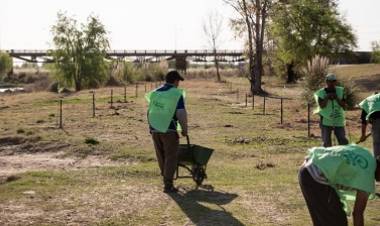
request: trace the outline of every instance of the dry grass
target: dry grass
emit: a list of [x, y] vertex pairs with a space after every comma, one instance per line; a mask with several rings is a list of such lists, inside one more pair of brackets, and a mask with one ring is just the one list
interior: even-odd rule
[[[189, 94], [186, 103], [189, 112], [190, 132], [192, 142], [215, 149], [207, 170], [209, 178], [206, 183], [214, 186], [216, 191], [194, 190], [194, 183], [190, 180], [182, 180], [175, 182], [180, 186], [181, 194], [169, 197], [161, 192], [161, 183], [153, 149], [146, 122], [146, 105], [143, 98], [144, 86], [140, 86], [138, 99], [134, 97], [135, 91], [133, 86], [128, 87], [128, 102], [123, 104], [123, 88], [114, 88], [114, 109], [110, 109], [109, 100], [110, 88], [96, 90], [96, 117], [92, 119], [91, 104], [92, 100], [89, 91], [84, 91], [64, 97], [64, 130], [57, 129], [59, 95], [44, 92], [0, 97], [0, 114], [0, 138], [21, 137], [28, 145], [5, 142], [0, 145], [0, 167], [11, 171], [0, 171], [3, 177], [12, 175], [17, 176], [15, 180], [0, 180], [0, 224], [13, 225], [301, 225], [310, 225], [310, 220], [297, 181], [297, 169], [302, 162], [307, 148], [320, 144], [320, 139], [307, 139], [306, 111], [304, 104], [300, 99], [302, 85], [286, 86], [272, 77], [266, 77], [264, 88], [272, 95], [294, 98], [285, 102], [284, 125], [279, 124], [279, 100], [268, 99], [266, 115], [262, 115], [263, 98], [255, 97], [255, 111], [250, 104], [245, 108], [245, 94], [249, 86], [244, 78], [227, 78], [233, 85], [232, 90], [227, 83], [216, 83], [210, 80], [189, 80], [182, 84]], [[348, 112], [350, 141], [355, 141], [360, 135], [359, 112]], [[366, 214], [367, 225], [379, 225], [377, 214], [379, 210], [378, 201], [372, 201]], [[312, 134], [319, 137], [318, 117], [313, 116]], [[85, 144], [86, 140], [95, 139], [100, 142], [96, 145]], [[243, 139], [250, 142], [230, 142]], [[40, 137], [32, 143], [31, 137]], [[364, 144], [370, 148], [370, 140]]]

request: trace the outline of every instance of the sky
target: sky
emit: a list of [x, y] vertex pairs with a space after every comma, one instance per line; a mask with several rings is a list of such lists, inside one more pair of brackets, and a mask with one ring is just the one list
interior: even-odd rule
[[[224, 17], [223, 36], [220, 46], [221, 49], [243, 49], [243, 40], [236, 38], [229, 26], [229, 18], [234, 16], [234, 11], [221, 0], [99, 0], [0, 0], [0, 49], [43, 49], [52, 48], [52, 36], [50, 30], [52, 25], [56, 22], [57, 12], [61, 11], [66, 12], [69, 16], [73, 16], [80, 22], [84, 22], [91, 13], [98, 16], [105, 26], [107, 30], [112, 49], [126, 49], [130, 50], [153, 49], [205, 49], [209, 48], [202, 26], [207, 17], [210, 13], [217, 12]], [[358, 38], [358, 50], [370, 50], [371, 41], [380, 40], [380, 20], [376, 19], [380, 4], [380, 0], [340, 0], [340, 11], [352, 26]]]

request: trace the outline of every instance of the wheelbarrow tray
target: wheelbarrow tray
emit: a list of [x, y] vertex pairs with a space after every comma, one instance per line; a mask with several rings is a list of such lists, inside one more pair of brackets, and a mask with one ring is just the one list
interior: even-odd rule
[[191, 145], [184, 144], [180, 144], [179, 147], [178, 153], [178, 157], [179, 163], [185, 163], [198, 165], [203, 166], [207, 165], [208, 162], [214, 150], [209, 148], [198, 145], [191, 144]]

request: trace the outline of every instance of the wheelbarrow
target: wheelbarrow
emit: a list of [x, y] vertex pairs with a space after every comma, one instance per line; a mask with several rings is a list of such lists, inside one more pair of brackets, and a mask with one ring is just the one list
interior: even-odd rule
[[[214, 150], [212, 149], [197, 145], [191, 144], [188, 135], [187, 138], [187, 144], [180, 144], [178, 152], [178, 161], [175, 179], [184, 178], [192, 178], [194, 182], [195, 182], [197, 186], [201, 186], [203, 182], [207, 177], [206, 170], [208, 162]], [[185, 176], [180, 176], [180, 167], [189, 173]]]

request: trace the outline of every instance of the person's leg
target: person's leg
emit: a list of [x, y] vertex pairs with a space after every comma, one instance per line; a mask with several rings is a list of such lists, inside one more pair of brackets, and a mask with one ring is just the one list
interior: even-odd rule
[[334, 225], [341, 226], [346, 226], [348, 225], [346, 216], [341, 203], [338, 196], [333, 188], [327, 185], [321, 184], [317, 182], [312, 178], [307, 169], [302, 167], [299, 173], [299, 181], [302, 193], [304, 197], [311, 216], [312, 220], [314, 226], [330, 226]]
[[322, 125], [322, 122], [320, 125], [321, 131], [321, 135], [323, 143], [323, 146], [326, 147], [331, 147], [332, 145], [331, 139], [332, 127]]
[[347, 138], [346, 137], [345, 127], [334, 127], [334, 133], [338, 141], [339, 145], [347, 145], [349, 142]]
[[162, 143], [160, 135], [162, 134], [158, 133], [152, 133], [152, 137], [155, 149], [157, 159], [160, 170], [162, 176], [164, 176], [164, 165], [165, 159], [163, 143]]
[[173, 132], [169, 133], [164, 134], [163, 145], [165, 153], [164, 170], [164, 178], [165, 186], [170, 187], [174, 186], [173, 185], [173, 180], [175, 172], [177, 167], [178, 157], [179, 137], [177, 133]]
[[375, 157], [380, 156], [380, 119], [374, 119], [372, 123], [372, 130], [371, 128], [373, 143], [373, 150]]

